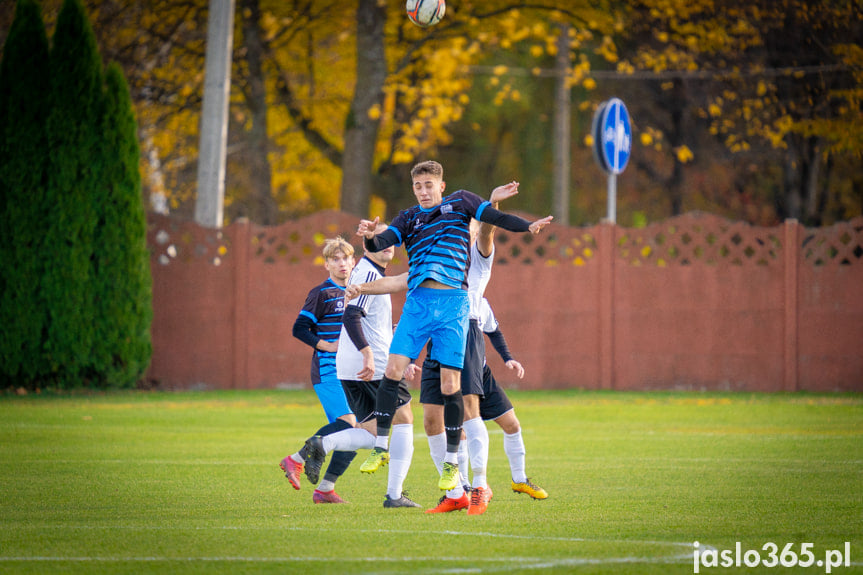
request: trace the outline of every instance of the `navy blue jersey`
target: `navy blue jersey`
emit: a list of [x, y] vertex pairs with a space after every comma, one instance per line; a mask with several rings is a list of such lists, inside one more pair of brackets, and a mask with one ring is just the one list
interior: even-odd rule
[[[329, 277], [326, 281], [312, 289], [309, 293], [295, 325], [294, 335], [313, 347], [319, 338], [329, 342], [338, 341], [341, 330], [345, 288], [336, 284]], [[337, 381], [335, 359], [337, 353], [323, 351], [315, 349], [312, 361], [312, 383], [316, 384], [322, 381], [332, 380]], [[300, 325], [305, 326], [304, 333], [298, 333], [296, 328]]]
[[466, 273], [469, 263], [470, 222], [472, 218], [480, 219], [482, 212], [490, 206], [489, 202], [468, 191], [459, 190], [443, 198], [441, 204], [427, 210], [418, 205], [401, 212], [394, 218], [389, 228], [398, 235], [398, 243], [403, 243], [409, 257], [409, 268], [408, 289], [412, 290], [428, 278], [454, 288], [466, 288]]

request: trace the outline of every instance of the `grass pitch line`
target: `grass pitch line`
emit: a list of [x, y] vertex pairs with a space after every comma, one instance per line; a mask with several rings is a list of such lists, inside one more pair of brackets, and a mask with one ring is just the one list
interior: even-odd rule
[[[546, 568], [562, 566], [595, 565], [618, 563], [677, 563], [683, 561], [691, 561], [691, 556], [687, 554], [664, 557], [569, 558], [557, 560], [538, 557], [507, 557], [485, 558], [471, 556], [463, 557], [337, 557], [261, 557], [239, 556], [211, 557], [160, 557], [152, 556], [122, 557], [118, 556], [94, 557], [81, 556], [77, 557], [46, 556], [18, 557], [0, 557], [0, 562], [10, 563], [19, 562], [49, 563], [56, 562], [89, 563], [120, 563], [124, 562], [137, 563], [207, 562], [242, 563], [368, 563], [447, 562], [492, 563], [509, 563], [494, 570], [501, 571], [529, 568]], [[435, 568], [433, 572], [470, 572], [476, 570], [469, 568], [454, 568], [450, 570]]]
[[[291, 526], [234, 526], [233, 525], [181, 527], [134, 525], [68, 525], [47, 524], [32, 527], [41, 529], [80, 530], [109, 530], [172, 531], [213, 531], [234, 530], [245, 531], [258, 530], [273, 531], [330, 532], [341, 533], [343, 529], [313, 527]], [[640, 545], [659, 545], [692, 548], [692, 542], [683, 542], [651, 540], [611, 539], [512, 534], [477, 531], [431, 530], [423, 529], [421, 534], [445, 535], [519, 539], [523, 540], [595, 543], [626, 543]], [[354, 529], [353, 533], [408, 535], [417, 535], [417, 531], [388, 529]], [[701, 547], [707, 549], [713, 548], [702, 543]]]
[[[499, 533], [478, 531], [435, 530], [423, 529], [421, 534], [450, 535], [462, 535], [476, 537], [505, 538], [531, 540], [595, 543], [620, 543], [640, 545], [662, 545], [678, 547], [692, 548], [692, 542], [682, 542], [647, 540], [614, 539], [568, 537], [527, 535]], [[405, 530], [381, 529], [353, 530], [357, 533], [371, 533], [405, 535], [416, 535], [417, 531]], [[293, 526], [284, 529], [299, 531], [327, 531], [342, 532], [337, 529], [308, 528]], [[709, 549], [713, 548], [702, 543], [701, 546]], [[691, 558], [691, 553], [686, 555]]]

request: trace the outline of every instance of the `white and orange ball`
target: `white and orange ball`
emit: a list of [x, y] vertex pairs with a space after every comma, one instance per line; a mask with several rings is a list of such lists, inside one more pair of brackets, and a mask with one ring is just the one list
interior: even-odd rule
[[408, 16], [413, 23], [421, 27], [428, 27], [437, 23], [444, 17], [446, 8], [445, 0], [407, 0], [406, 5], [406, 9]]

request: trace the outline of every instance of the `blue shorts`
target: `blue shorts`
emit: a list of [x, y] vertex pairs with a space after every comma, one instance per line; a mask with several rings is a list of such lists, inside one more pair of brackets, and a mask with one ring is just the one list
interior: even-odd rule
[[340, 381], [336, 379], [332, 380], [328, 380], [312, 385], [324, 410], [329, 423], [331, 423], [341, 416], [353, 413], [348, 403], [344, 390]]
[[466, 291], [462, 289], [438, 289], [418, 287], [411, 291], [405, 302], [400, 320], [396, 329], [390, 349], [390, 353], [404, 356], [416, 360], [428, 340], [432, 341], [431, 359], [437, 360], [443, 368], [462, 369], [464, 362], [466, 339], [469, 321], [469, 299]]

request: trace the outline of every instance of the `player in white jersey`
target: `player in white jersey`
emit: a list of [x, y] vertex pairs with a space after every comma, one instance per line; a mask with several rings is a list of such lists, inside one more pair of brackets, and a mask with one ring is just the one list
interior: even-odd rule
[[[500, 426], [504, 434], [504, 450], [509, 462], [511, 471], [511, 488], [513, 492], [527, 494], [534, 499], [546, 499], [549, 495], [543, 488], [535, 484], [526, 476], [526, 449], [523, 441], [520, 424], [510, 399], [496, 381], [487, 363], [483, 362], [483, 374], [482, 379], [483, 391], [479, 406], [480, 416], [483, 421], [493, 421]], [[486, 298], [481, 298], [479, 306], [479, 324], [482, 331], [488, 338], [505, 363], [507, 368], [514, 371], [519, 379], [523, 378], [525, 372], [523, 367], [511, 354], [503, 334]], [[365, 293], [391, 293], [407, 290], [407, 273], [400, 276], [390, 277], [368, 284], [349, 286], [346, 291], [346, 300], [357, 296], [361, 290]], [[427, 431], [432, 459], [436, 466], [440, 468], [446, 441], [433, 436], [435, 423], [430, 419], [424, 419], [424, 424], [428, 424]], [[439, 512], [470, 508], [472, 501], [468, 500], [463, 487], [459, 498], [447, 497], [438, 505]], [[409, 370], [413, 373], [420, 369], [412, 363]], [[428, 413], [429, 405], [424, 403], [424, 414]], [[492, 493], [489, 486], [486, 493]], [[466, 507], [460, 506], [465, 503]]]
[[[488, 430], [480, 415], [480, 401], [482, 397], [483, 368], [485, 363], [485, 350], [483, 334], [480, 325], [480, 305], [490, 278], [494, 254], [494, 226], [485, 223], [479, 224], [474, 220], [471, 232], [470, 262], [467, 274], [469, 303], [469, 328], [461, 380], [464, 399], [464, 419], [463, 428], [473, 476], [469, 500], [461, 482], [443, 496], [436, 508], [425, 511], [431, 513], [447, 512], [467, 508], [468, 514], [475, 515], [484, 513], [491, 498], [486, 479], [489, 444]], [[443, 413], [443, 399], [439, 391], [440, 365], [427, 357], [423, 365], [420, 402], [423, 406], [424, 424], [432, 458], [438, 468], [442, 465], [446, 442]], [[496, 209], [498, 198], [493, 195], [490, 200]]]
[[[511, 488], [514, 492], [527, 494], [534, 499], [544, 499], [549, 496], [545, 490], [532, 482], [526, 475], [526, 451], [522, 436], [520, 423], [515, 413], [514, 407], [503, 389], [497, 383], [489, 367], [485, 364], [483, 370], [483, 393], [480, 403], [480, 415], [483, 421], [492, 420], [500, 426], [504, 434], [503, 446], [511, 468]], [[524, 375], [524, 368], [511, 354], [499, 325], [487, 300], [483, 297], [480, 304], [480, 327], [503, 360], [507, 368], [514, 371], [520, 380]]]
[[[345, 307], [339, 346], [336, 356], [336, 371], [351, 407], [359, 423], [356, 427], [321, 436], [317, 434], [306, 441], [306, 475], [314, 482], [326, 456], [331, 451], [342, 452], [373, 448], [375, 443], [376, 421], [373, 414], [378, 387], [384, 374], [393, 333], [392, 308], [390, 295], [367, 295], [351, 300]], [[410, 406], [411, 397], [406, 383], [403, 379], [399, 384], [397, 408], [393, 421], [387, 492], [383, 507], [421, 507], [403, 494], [402, 489], [411, 462], [413, 451], [413, 418]], [[378, 252], [367, 251], [354, 268], [347, 285], [371, 282], [384, 277], [386, 267], [394, 255], [394, 246]], [[382, 224], [380, 232], [387, 228]]]

